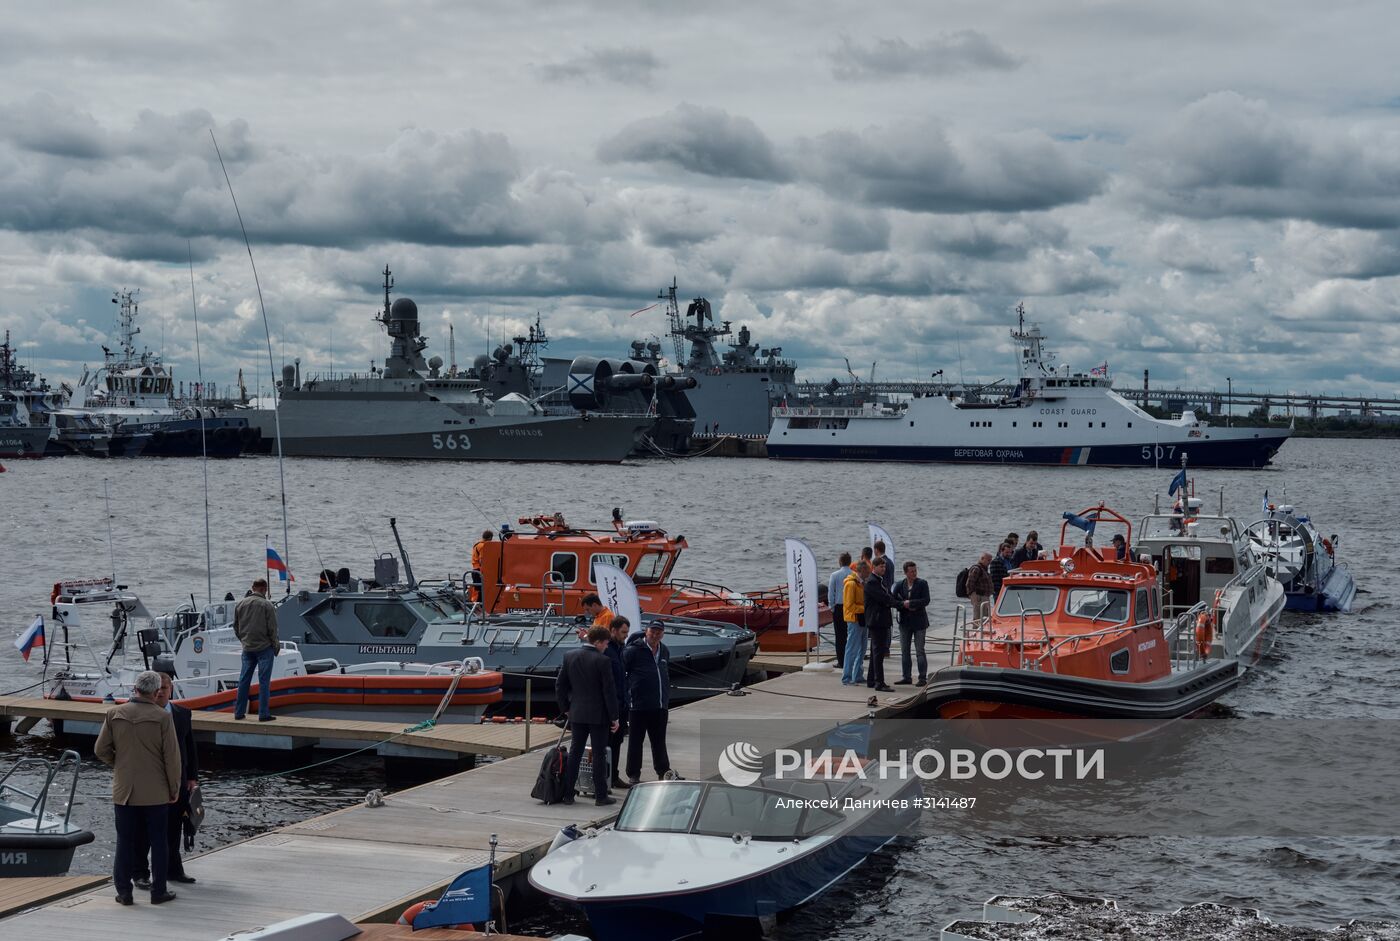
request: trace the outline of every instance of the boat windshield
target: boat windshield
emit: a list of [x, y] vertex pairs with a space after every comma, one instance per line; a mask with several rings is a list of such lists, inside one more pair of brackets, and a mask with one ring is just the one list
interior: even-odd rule
[[1074, 588], [1069, 591], [1065, 612], [1071, 616], [1086, 618], [1096, 622], [1122, 623], [1127, 620], [1129, 608], [1129, 596], [1127, 590], [1113, 590], [1098, 588]]
[[655, 584], [663, 581], [669, 569], [674, 553], [668, 552], [653, 551], [644, 553], [639, 558], [633, 576], [634, 584]]
[[[720, 783], [703, 784], [685, 782], [636, 787], [630, 792], [616, 825], [617, 830], [652, 832], [688, 832], [698, 835], [728, 837], [742, 833], [756, 840], [789, 840], [813, 835], [842, 821], [841, 814], [817, 808], [804, 808], [806, 801], [793, 799], [794, 793], [803, 793], [794, 787], [779, 791], [758, 787], [736, 787]], [[827, 798], [829, 793], [824, 784], [809, 790], [812, 797]]]
[[1007, 585], [1004, 589], [995, 612], [999, 615], [1017, 617], [1024, 611], [1039, 611], [1048, 615], [1056, 611], [1058, 605], [1059, 589], [1054, 587], [1039, 585]]
[[629, 794], [615, 826], [617, 830], [652, 832], [688, 832], [703, 788], [701, 783], [670, 784], [634, 788]]

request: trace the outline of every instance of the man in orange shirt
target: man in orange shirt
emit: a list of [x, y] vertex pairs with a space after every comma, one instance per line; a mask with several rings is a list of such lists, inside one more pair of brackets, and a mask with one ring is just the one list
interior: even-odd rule
[[485, 550], [494, 537], [492, 530], [484, 530], [481, 535], [481, 539], [474, 544], [471, 555], [471, 576], [473, 580], [475, 592], [474, 600], [479, 602], [483, 600], [481, 567]]
[[[584, 612], [591, 620], [591, 626], [599, 626], [611, 629], [611, 622], [615, 614], [608, 608], [602, 604], [600, 597], [595, 593], [590, 593], [583, 596], [581, 603]], [[585, 639], [587, 634], [586, 628], [580, 627], [578, 631], [580, 639]]]

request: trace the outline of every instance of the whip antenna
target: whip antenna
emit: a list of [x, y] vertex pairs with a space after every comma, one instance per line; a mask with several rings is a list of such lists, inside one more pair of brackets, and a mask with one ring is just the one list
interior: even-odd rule
[[212, 604], [212, 563], [209, 496], [207, 438], [206, 418], [202, 405], [204, 386], [197, 308], [197, 303], [192, 258], [192, 245], [187, 239], [187, 248], [195, 331], [197, 370], [200, 391], [196, 399], [196, 408], [200, 416], [200, 425], [204, 495], [204, 520], [206, 536], [206, 576], [207, 604]]
[[211, 139], [226, 182], [249, 257], [258, 297], [265, 334], [270, 371], [272, 376], [272, 393], [274, 401], [274, 425], [277, 442], [277, 448], [280, 494], [284, 535], [284, 554], [283, 561], [287, 568], [288, 576], [286, 593], [290, 595], [291, 577], [291, 562], [289, 544], [285, 479], [283, 464], [283, 445], [280, 429], [280, 394], [278, 390], [269, 323], [261, 290], [251, 246], [231, 182], [219, 149], [214, 131], [210, 128]]

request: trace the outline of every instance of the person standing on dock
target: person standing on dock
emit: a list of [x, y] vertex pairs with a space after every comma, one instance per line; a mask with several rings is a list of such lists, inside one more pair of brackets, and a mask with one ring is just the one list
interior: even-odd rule
[[928, 666], [925, 646], [928, 623], [927, 608], [930, 602], [930, 594], [927, 582], [918, 577], [917, 564], [911, 560], [903, 564], [904, 578], [896, 584], [893, 594], [898, 603], [902, 676], [896, 685], [911, 685], [911, 652], [916, 656], [918, 671], [917, 685], [925, 686], [927, 682]]
[[[173, 678], [171, 673], [160, 671], [161, 684], [155, 699], [156, 704], [171, 714], [180, 750], [181, 786], [179, 799], [168, 806], [167, 837], [167, 866], [168, 880], [184, 884], [194, 884], [196, 879], [185, 874], [180, 851], [184, 817], [189, 806], [190, 796], [197, 784], [198, 766], [197, 746], [193, 733], [191, 710], [171, 701], [173, 693]], [[143, 831], [137, 844], [134, 882], [137, 887], [148, 890], [151, 886], [150, 846], [146, 841], [146, 835]]]
[[884, 661], [890, 653], [893, 623], [891, 611], [897, 605], [885, 583], [889, 563], [884, 557], [877, 557], [864, 584], [864, 605], [865, 625], [870, 644], [867, 686], [881, 692], [894, 692], [885, 682]]
[[567, 654], [563, 661], [556, 686], [557, 702], [561, 713], [567, 717], [572, 728], [572, 740], [564, 782], [564, 804], [573, 804], [578, 774], [586, 745], [591, 745], [595, 804], [605, 806], [617, 803], [609, 794], [606, 758], [610, 734], [620, 728], [620, 709], [611, 665], [605, 653], [611, 637], [608, 627], [596, 625], [589, 628], [584, 646]]
[[873, 543], [872, 549], [873, 553], [872, 568], [878, 563], [883, 563], [885, 567], [885, 574], [882, 581], [886, 590], [892, 590], [894, 581], [893, 565], [886, 554], [886, 545], [882, 540], [878, 540]]
[[258, 578], [252, 582], [250, 593], [236, 604], [234, 614], [234, 632], [242, 646], [242, 658], [233, 719], [240, 720], [246, 716], [253, 671], [257, 669], [259, 686], [259, 721], [274, 721], [270, 711], [271, 676], [275, 658], [280, 647], [276, 610], [267, 598], [268, 586], [266, 579]]
[[627, 678], [627, 698], [630, 708], [628, 719], [630, 730], [627, 755], [627, 779], [629, 786], [640, 782], [643, 740], [650, 739], [653, 768], [659, 780], [664, 778], [671, 770], [666, 743], [670, 687], [669, 667], [670, 650], [662, 641], [666, 629], [663, 621], [656, 619], [646, 625], [645, 631], [628, 642], [623, 655]]
[[975, 564], [969, 567], [966, 584], [973, 620], [980, 619], [989, 613], [988, 605], [992, 595], [992, 582], [989, 570], [993, 554], [984, 552]]
[[623, 655], [630, 628], [630, 620], [622, 615], [611, 618], [610, 626], [611, 638], [605, 653], [611, 662], [614, 680], [617, 691], [620, 718], [618, 728], [611, 732], [609, 742], [611, 758], [611, 787], [624, 791], [630, 786], [621, 780], [621, 745], [628, 731], [627, 683]]
[[843, 669], [847, 636], [847, 627], [843, 614], [843, 597], [845, 580], [851, 573], [851, 553], [842, 551], [838, 559], [838, 568], [829, 576], [827, 599], [833, 614], [834, 643], [837, 669]]
[[161, 904], [177, 897], [167, 889], [167, 830], [170, 806], [179, 801], [181, 786], [181, 754], [172, 716], [155, 702], [162, 683], [159, 673], [145, 671], [137, 675], [130, 700], [108, 710], [93, 750], [96, 758], [113, 767], [112, 790], [117, 836], [113, 878], [118, 904], [131, 905], [136, 851], [143, 837], [151, 849], [151, 904]]
[[864, 625], [864, 580], [870, 573], [870, 563], [862, 557], [847, 577], [843, 587], [842, 612], [847, 624], [847, 641], [842, 674], [842, 685], [857, 685], [861, 678], [867, 637]]

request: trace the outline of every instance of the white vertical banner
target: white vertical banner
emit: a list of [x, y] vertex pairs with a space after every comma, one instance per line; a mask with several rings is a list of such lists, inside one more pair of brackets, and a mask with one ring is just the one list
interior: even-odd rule
[[593, 566], [595, 581], [601, 601], [615, 615], [627, 618], [629, 622], [629, 637], [641, 633], [644, 629], [638, 595], [634, 582], [624, 570], [612, 564], [595, 562]]
[[819, 624], [817, 584], [817, 565], [814, 553], [804, 541], [796, 538], [785, 538], [785, 550], [789, 608], [788, 633], [817, 633]]
[[872, 522], [868, 522], [869, 536], [872, 547], [876, 541], [883, 541], [886, 547], [886, 556], [889, 561], [890, 571], [887, 575], [893, 575], [897, 568], [895, 543], [889, 533], [879, 524]]

